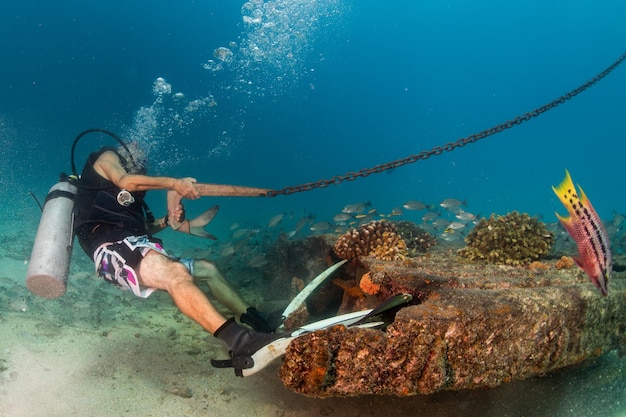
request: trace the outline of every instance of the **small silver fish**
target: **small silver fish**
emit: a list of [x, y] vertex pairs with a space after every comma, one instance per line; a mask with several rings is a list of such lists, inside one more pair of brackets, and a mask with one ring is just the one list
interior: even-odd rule
[[449, 223], [447, 227], [450, 229], [454, 230], [458, 230], [463, 228], [465, 227], [465, 223], [456, 221]]
[[330, 224], [327, 222], [318, 222], [320, 223], [313, 224], [310, 228], [311, 231], [315, 232], [319, 232], [324, 231], [330, 228]]
[[358, 220], [358, 224], [362, 224], [360, 225], [367, 223], [371, 221], [375, 218], [375, 214], [360, 214], [355, 216], [356, 217], [354, 218]]
[[264, 255], [256, 255], [254, 256], [248, 260], [247, 265], [252, 268], [259, 268], [264, 266], [268, 264], [268, 262]]
[[466, 201], [462, 201], [452, 198], [447, 198], [449, 199], [444, 199], [440, 204], [440, 206], [446, 208], [450, 208], [462, 206], [466, 206]]
[[422, 220], [423, 222], [427, 222], [436, 219], [438, 216], [439, 218], [439, 213], [430, 211], [432, 212], [428, 212], [422, 216]]
[[457, 233], [453, 233], [455, 232], [453, 230], [452, 233], [448, 232], [445, 232], [439, 235], [438, 238], [444, 241], [449, 242], [455, 242], [460, 240], [461, 238], [461, 234]]
[[235, 253], [235, 249], [233, 245], [230, 243], [224, 246], [219, 253], [221, 257], [226, 257], [231, 255]]
[[239, 229], [235, 230], [231, 237], [233, 238], [231, 239], [238, 239], [250, 233], [250, 230], [245, 228], [241, 229]]
[[314, 217], [313, 215], [309, 215], [299, 219], [296, 225], [295, 230], [297, 232], [301, 230], [305, 225], [309, 224], [313, 221]]
[[352, 217], [352, 215], [348, 213], [344, 212], [336, 214], [333, 218], [333, 221], [336, 222], [344, 222], [350, 220]]
[[408, 210], [423, 210], [427, 207], [426, 206], [423, 202], [415, 200], [409, 200], [403, 204], [403, 207]]
[[267, 227], [270, 228], [276, 227], [283, 219], [284, 217], [284, 213], [281, 213], [274, 216], [269, 220], [268, 225]]
[[455, 217], [460, 220], [464, 221], [468, 221], [473, 220], [477, 217], [473, 214], [462, 210], [458, 212]]
[[389, 213], [388, 216], [388, 217], [393, 216], [401, 216], [403, 213], [402, 209], [399, 207], [394, 207], [391, 211], [390, 215]]
[[343, 213], [356, 214], [365, 212], [368, 207], [371, 207], [371, 202], [367, 201], [368, 202], [363, 202], [351, 204], [346, 205], [342, 210]]
[[447, 228], [451, 223], [450, 221], [442, 218], [438, 218], [440, 219], [437, 219], [432, 223], [434, 227], [439, 228]]

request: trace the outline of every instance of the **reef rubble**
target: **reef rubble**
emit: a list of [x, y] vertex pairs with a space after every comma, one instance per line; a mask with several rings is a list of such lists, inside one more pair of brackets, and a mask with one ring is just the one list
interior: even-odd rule
[[614, 273], [607, 298], [600, 296], [585, 274], [576, 267], [558, 269], [556, 259], [525, 267], [496, 265], [464, 261], [452, 250], [440, 250], [420, 257], [396, 261], [384, 261], [369, 257], [362, 257], [360, 265], [352, 268], [355, 280], [363, 292], [345, 291], [340, 312], [372, 307], [392, 294], [409, 293], [415, 298], [413, 304], [399, 310], [391, 324], [381, 329], [349, 328], [337, 326], [301, 336], [290, 343], [280, 373], [283, 384], [293, 391], [313, 397], [350, 396], [370, 394], [404, 396], [435, 393], [439, 391], [494, 387], [507, 382], [545, 374], [563, 367], [574, 365], [616, 349], [622, 354], [626, 353], [626, 273]]

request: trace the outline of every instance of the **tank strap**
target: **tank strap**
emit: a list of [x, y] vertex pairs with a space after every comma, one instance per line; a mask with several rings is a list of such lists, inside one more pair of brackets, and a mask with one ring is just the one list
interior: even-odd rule
[[77, 196], [74, 193], [62, 190], [54, 190], [54, 191], [49, 192], [44, 201], [44, 205], [49, 201], [56, 198], [63, 197], [73, 200]]

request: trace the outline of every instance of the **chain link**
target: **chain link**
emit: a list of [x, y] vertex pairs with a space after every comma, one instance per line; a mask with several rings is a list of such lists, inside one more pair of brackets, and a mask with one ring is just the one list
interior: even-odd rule
[[442, 146], [436, 146], [431, 149], [407, 157], [360, 170], [356, 172], [349, 172], [343, 175], [335, 176], [328, 180], [324, 179], [295, 186], [267, 192], [266, 196], [273, 197], [279, 195], [287, 195], [319, 188], [325, 188], [331, 185], [366, 177], [372, 174], [379, 173], [396, 168], [448, 152], [483, 139], [528, 121], [562, 104], [591, 87], [606, 76], [621, 64], [626, 58], [626, 52], [610, 66], [582, 85], [558, 98], [542, 106], [531, 111], [488, 129], [453, 142], [446, 143]]

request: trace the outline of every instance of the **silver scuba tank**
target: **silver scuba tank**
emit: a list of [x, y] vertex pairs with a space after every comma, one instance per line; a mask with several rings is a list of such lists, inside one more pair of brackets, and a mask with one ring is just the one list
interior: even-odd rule
[[74, 199], [77, 193], [77, 187], [65, 180], [54, 185], [50, 190], [45, 201], [40, 222], [33, 247], [26, 276], [26, 286], [33, 293], [44, 298], [57, 298], [63, 295], [66, 290], [74, 238], [73, 229], [73, 215]]

